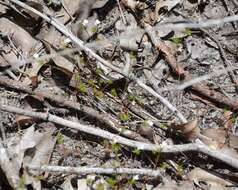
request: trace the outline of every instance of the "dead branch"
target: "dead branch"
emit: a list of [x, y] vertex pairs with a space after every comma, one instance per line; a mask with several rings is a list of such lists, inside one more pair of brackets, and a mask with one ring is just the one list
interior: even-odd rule
[[143, 175], [162, 178], [161, 172], [158, 170], [154, 170], [143, 168], [138, 169], [136, 168], [110, 168], [90, 167], [75, 167], [55, 166], [47, 166], [49, 165], [37, 166], [29, 165], [26, 167], [30, 170], [34, 170], [44, 172], [62, 173], [67, 174], [76, 174], [80, 175], [84, 174], [93, 174], [91, 173], [98, 174], [119, 174], [138, 175]]
[[42, 119], [42, 120], [52, 122], [61, 126], [66, 126], [73, 129], [77, 130], [96, 136], [112, 141], [113, 143], [117, 143], [141, 150], [150, 151], [158, 151], [162, 154], [173, 153], [173, 154], [177, 153], [186, 152], [198, 152], [203, 153], [228, 165], [238, 170], [238, 160], [220, 152], [212, 149], [205, 145], [200, 143], [192, 143], [181, 145], [157, 145], [149, 143], [138, 142], [138, 141], [128, 139], [104, 130], [87, 125], [83, 125], [72, 121], [67, 120], [62, 118], [48, 113], [38, 112], [34, 112], [30, 110], [23, 109], [11, 106], [0, 104], [0, 110], [32, 117]]

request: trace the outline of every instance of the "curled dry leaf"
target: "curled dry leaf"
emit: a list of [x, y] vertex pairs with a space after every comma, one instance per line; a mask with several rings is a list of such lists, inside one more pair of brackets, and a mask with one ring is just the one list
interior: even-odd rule
[[180, 132], [184, 135], [186, 139], [191, 140], [195, 140], [198, 136], [200, 133], [200, 128], [198, 126], [198, 121], [199, 120], [195, 119], [191, 121], [190, 121], [187, 123], [180, 125], [174, 125], [176, 124], [171, 125], [171, 128]]
[[[42, 103], [43, 102], [43, 98], [35, 95], [26, 95], [23, 100], [24, 100], [24, 108], [27, 109], [33, 110], [34, 109], [38, 110], [42, 110], [44, 107]], [[26, 126], [35, 123], [38, 119], [23, 115], [16, 115], [15, 120], [15, 125], [22, 126]]]
[[27, 154], [26, 153], [23, 161], [23, 165], [25, 169], [24, 172], [25, 184], [29, 185], [30, 183], [34, 188], [35, 189], [40, 190], [41, 188], [41, 183], [39, 179], [36, 178], [42, 174], [42, 173], [38, 171], [32, 171], [28, 172], [26, 168], [28, 165], [40, 167], [43, 165], [48, 165], [54, 147], [56, 142], [56, 138], [52, 136], [56, 129], [55, 125], [53, 123], [47, 122], [49, 123], [42, 123], [41, 126], [43, 127], [44, 131], [35, 131], [32, 138], [34, 139], [33, 142], [35, 142], [35, 151]]
[[[53, 60], [55, 64], [58, 68], [60, 70], [64, 73], [70, 78], [71, 78], [73, 74], [74, 68], [75, 67], [74, 64], [64, 57], [59, 54], [59, 55], [56, 56], [51, 59]], [[44, 41], [44, 44], [47, 49], [51, 54], [55, 54], [57, 53], [53, 46], [51, 46], [49, 42]]]
[[10, 38], [13, 43], [15, 47], [21, 50], [24, 57], [28, 57], [32, 55], [36, 52], [40, 46], [39, 42], [32, 37], [29, 33], [14, 23], [7, 19], [3, 17], [1, 18], [0, 19], [0, 30], [3, 36], [6, 36]]

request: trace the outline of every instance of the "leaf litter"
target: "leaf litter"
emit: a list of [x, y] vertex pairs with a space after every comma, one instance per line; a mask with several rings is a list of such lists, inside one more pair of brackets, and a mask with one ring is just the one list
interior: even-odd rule
[[[166, 145], [185, 144], [189, 142], [203, 143], [213, 150], [237, 159], [237, 90], [233, 79], [238, 76], [235, 72], [224, 74], [187, 88], [182, 91], [161, 91], [159, 89], [177, 85], [192, 79], [227, 67], [225, 59], [235, 64], [237, 60], [237, 36], [235, 23], [227, 23], [225, 28], [217, 26], [207, 30], [210, 35], [202, 30], [184, 28], [182, 31], [160, 29], [153, 34], [149, 34], [147, 26], [153, 27], [158, 23], [195, 21], [207, 18], [218, 18], [233, 14], [238, 9], [232, 1], [170, 1], [140, 1], [128, 0], [116, 1], [106, 0], [72, 0], [55, 1], [26, 1], [25, 3], [46, 15], [56, 18], [82, 40], [85, 46], [89, 47], [115, 67], [145, 83], [150, 85], [173, 105], [187, 118], [187, 122], [182, 122], [159, 101], [146, 91], [139, 88], [137, 84], [104, 65], [84, 51], [78, 49], [68, 53], [62, 53], [76, 47], [72, 40], [58, 31], [35, 13], [7, 1], [1, 1], [0, 8], [0, 81], [1, 104], [5, 103], [34, 112], [46, 112], [79, 123], [116, 132], [120, 135], [140, 141]], [[58, 125], [28, 116], [8, 114], [0, 111], [0, 123], [2, 140], [0, 150], [7, 152], [0, 160], [0, 167], [7, 180], [0, 184], [9, 188], [22, 189], [49, 189], [61, 187], [63, 189], [223, 189], [234, 189], [238, 182], [236, 170], [206, 156], [194, 153], [186, 153], [167, 155], [162, 155], [159, 150], [151, 153], [138, 149], [132, 149], [122, 145], [66, 128], [63, 123]], [[147, 168], [162, 171], [162, 179], [141, 175], [112, 174], [108, 175], [96, 174], [73, 174], [63, 173], [57, 174], [46, 171], [31, 170], [30, 166], [39, 167], [47, 165], [80, 167]], [[83, 106], [76, 109], [72, 106], [65, 106], [66, 100], [77, 103]], [[219, 52], [219, 47], [223, 48], [226, 57]], [[38, 61], [40, 57], [49, 54], [49, 57]], [[44, 97], [44, 93], [52, 95], [51, 99]], [[62, 101], [52, 101], [60, 95]], [[2, 80], [3, 74], [10, 80]], [[33, 92], [44, 92], [42, 98], [39, 94]], [[105, 120], [111, 129], [105, 127]], [[86, 112], [85, 107], [93, 109]], [[227, 44], [236, 47], [229, 48]]]

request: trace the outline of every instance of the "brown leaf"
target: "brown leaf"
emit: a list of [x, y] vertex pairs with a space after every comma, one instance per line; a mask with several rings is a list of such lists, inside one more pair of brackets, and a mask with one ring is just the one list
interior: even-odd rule
[[29, 33], [14, 23], [7, 19], [3, 17], [1, 18], [0, 19], [0, 30], [3, 36], [8, 36], [12, 41], [16, 48], [20, 48], [25, 56], [26, 57], [28, 57], [34, 54], [37, 50], [36, 48], [38, 47], [39, 43], [39, 42], [32, 37]]
[[171, 125], [172, 129], [176, 130], [180, 132], [184, 135], [186, 139], [191, 140], [193, 140], [197, 138], [200, 133], [200, 128], [198, 126], [198, 120], [196, 119], [193, 120], [187, 123], [180, 125], [174, 125], [176, 124]]
[[208, 129], [203, 129], [201, 132], [201, 134], [205, 135], [205, 136], [210, 138], [219, 143], [225, 144], [227, 137], [227, 131], [223, 128], [206, 128]]
[[[74, 64], [64, 57], [59, 54], [59, 55], [56, 56], [52, 58], [52, 59], [57, 67], [70, 78], [72, 77], [75, 66]], [[53, 54], [57, 53], [53, 46], [49, 43], [45, 41], [43, 42], [48, 51], [52, 54]]]

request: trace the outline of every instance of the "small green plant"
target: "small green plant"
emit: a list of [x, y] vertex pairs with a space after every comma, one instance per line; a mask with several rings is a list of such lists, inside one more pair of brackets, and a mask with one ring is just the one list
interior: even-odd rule
[[128, 100], [131, 102], [135, 102], [140, 105], [142, 105], [142, 101], [140, 97], [139, 99], [139, 97], [132, 94], [129, 94], [128, 96]]
[[116, 186], [117, 182], [115, 178], [109, 177], [110, 178], [106, 178], [108, 179], [106, 180], [108, 184], [109, 184], [111, 188], [114, 188]]
[[231, 119], [230, 119], [232, 124], [236, 124], [235, 123], [237, 119], [237, 114], [232, 114]]
[[129, 186], [131, 186], [135, 184], [135, 180], [132, 178], [133, 179], [128, 179], [127, 183], [125, 183]]
[[130, 54], [130, 59], [135, 59], [136, 57], [136, 56], [135, 52], [131, 51]]
[[167, 126], [165, 124], [161, 123], [160, 122], [159, 127], [162, 129], [167, 129]]
[[132, 151], [136, 156], [139, 156], [141, 154], [141, 150], [140, 150], [137, 148]]
[[101, 98], [104, 96], [104, 93], [96, 88], [93, 88], [93, 90], [94, 96], [95, 96], [100, 99]]
[[108, 148], [110, 144], [108, 140], [104, 139], [102, 143], [102, 146], [106, 148]]
[[149, 125], [148, 120], [144, 120], [141, 124], [141, 127], [146, 127], [144, 128], [149, 127]]
[[96, 68], [95, 72], [97, 76], [98, 75], [102, 75], [103, 73], [103, 72], [100, 68]]
[[113, 143], [112, 146], [112, 151], [117, 155], [119, 153], [120, 147], [118, 143]]
[[17, 189], [18, 190], [25, 190], [25, 181], [26, 183], [25, 177], [23, 174], [20, 178], [19, 183]]
[[99, 183], [98, 185], [97, 183], [96, 190], [104, 190], [105, 189], [105, 185], [103, 183]]
[[35, 179], [39, 181], [44, 180], [44, 176], [40, 175], [38, 175], [34, 177]]
[[94, 87], [95, 85], [93, 80], [91, 79], [90, 78], [87, 82], [87, 83], [90, 87]]
[[162, 155], [161, 154], [161, 149], [160, 148], [156, 150], [154, 150], [152, 151], [153, 155], [158, 156]]
[[185, 29], [184, 33], [183, 31], [184, 35], [180, 37], [175, 37], [177, 36], [170, 38], [170, 42], [171, 41], [176, 44], [181, 44], [185, 38], [192, 35], [192, 31], [189, 29]]
[[169, 168], [169, 167], [168, 163], [164, 162], [160, 165], [160, 168], [165, 170]]
[[63, 144], [64, 142], [64, 137], [59, 131], [56, 136], [56, 143], [59, 144]]
[[93, 26], [91, 29], [92, 34], [93, 33], [96, 33], [97, 31], [97, 26]]
[[183, 164], [178, 164], [177, 167], [177, 171], [179, 175], [183, 175], [184, 171], [184, 169]]
[[87, 91], [86, 85], [82, 82], [79, 82], [77, 88], [79, 91], [79, 92], [84, 93], [88, 92]]
[[112, 88], [110, 92], [111, 95], [115, 97], [117, 97], [117, 92], [115, 88]]
[[169, 41], [171, 41], [176, 44], [181, 44], [183, 42], [183, 38], [181, 37], [173, 37], [169, 39], [171, 40]]
[[130, 118], [130, 117], [127, 113], [121, 112], [123, 113], [120, 113], [118, 117], [119, 117], [119, 119], [123, 122], [127, 122]]
[[192, 32], [191, 29], [187, 28], [186, 28], [184, 33], [188, 36], [192, 36]]
[[228, 112], [229, 111], [229, 107], [225, 106], [223, 108], [224, 113]]

